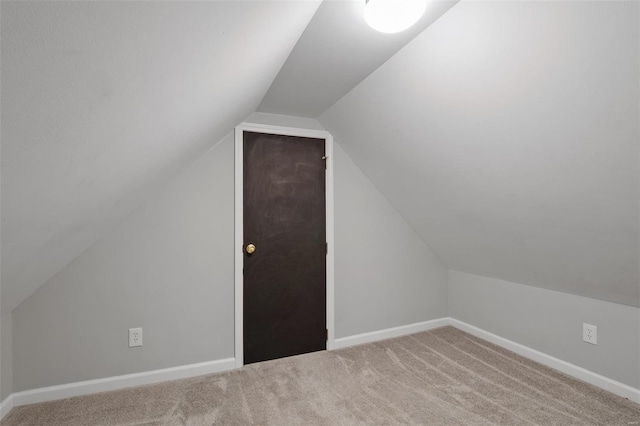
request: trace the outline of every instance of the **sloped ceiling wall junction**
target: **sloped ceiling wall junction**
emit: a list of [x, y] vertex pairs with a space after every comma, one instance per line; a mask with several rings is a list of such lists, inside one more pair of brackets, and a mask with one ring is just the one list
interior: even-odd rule
[[460, 2], [320, 117], [321, 122], [380, 190], [451, 269], [463, 271], [634, 306], [640, 306], [638, 230], [639, 208], [639, 13], [637, 2]]
[[320, 1], [214, 2], [2, 2], [2, 81], [2, 310], [12, 309], [141, 203], [141, 198], [189, 164], [255, 110], [318, 6]]

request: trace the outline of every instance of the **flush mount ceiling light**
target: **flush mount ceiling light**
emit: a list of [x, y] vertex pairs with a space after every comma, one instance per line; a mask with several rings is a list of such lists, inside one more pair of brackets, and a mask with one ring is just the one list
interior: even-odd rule
[[385, 33], [396, 33], [404, 30], [410, 27], [418, 21], [424, 13], [426, 8], [426, 0], [366, 0], [365, 10], [364, 14], [365, 20], [370, 26], [378, 31]]

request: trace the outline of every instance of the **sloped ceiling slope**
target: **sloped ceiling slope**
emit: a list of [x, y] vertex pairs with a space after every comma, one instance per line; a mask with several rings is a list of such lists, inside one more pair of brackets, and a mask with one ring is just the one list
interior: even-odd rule
[[451, 269], [468, 272], [639, 307], [639, 87], [639, 3], [633, 2], [460, 2], [319, 118], [323, 124], [382, 192]]
[[2, 2], [1, 42], [2, 54], [2, 310], [12, 309], [139, 204], [142, 198], [228, 133], [239, 122], [254, 111], [320, 3], [315, 1], [215, 1], [211, 2]]
[[449, 10], [459, 0], [430, 0], [423, 16], [410, 29], [394, 34], [383, 34], [371, 28], [364, 20], [365, 0], [327, 0], [321, 4], [259, 106], [258, 111], [270, 113], [316, 118], [397, 52], [401, 48]]

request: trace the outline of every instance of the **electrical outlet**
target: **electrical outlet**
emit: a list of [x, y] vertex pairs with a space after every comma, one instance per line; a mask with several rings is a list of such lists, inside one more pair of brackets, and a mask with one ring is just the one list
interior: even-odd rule
[[143, 345], [143, 341], [142, 328], [133, 328], [129, 329], [129, 347], [136, 347], [141, 346]]
[[597, 345], [597, 326], [584, 323], [583, 324], [583, 341], [592, 344]]

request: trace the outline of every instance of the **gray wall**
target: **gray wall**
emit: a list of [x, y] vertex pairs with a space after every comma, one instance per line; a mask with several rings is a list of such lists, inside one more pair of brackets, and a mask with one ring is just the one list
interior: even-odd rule
[[[632, 307], [485, 277], [454, 271], [449, 271], [449, 290], [450, 316], [498, 335], [636, 388], [640, 388], [640, 309]], [[598, 346], [582, 342], [582, 326], [584, 322], [598, 326]]]
[[246, 121], [252, 123], [257, 124], [281, 126], [317, 130], [325, 130], [316, 119], [301, 117], [267, 113], [254, 112]]
[[432, 251], [388, 202], [337, 144], [334, 151], [335, 197], [335, 228], [336, 334], [338, 338], [447, 316], [447, 270]]
[[[135, 212], [14, 310], [14, 391], [213, 360], [233, 356], [234, 319], [233, 314], [233, 178], [233, 138], [229, 136], [176, 178], [153, 200]], [[429, 250], [338, 147], [335, 164], [336, 278], [336, 333], [338, 337], [440, 317], [447, 311], [446, 270]], [[287, 117], [252, 116], [252, 121], [270, 124], [302, 125], [319, 129], [318, 123]], [[131, 349], [127, 348], [127, 329], [139, 326], [144, 328], [144, 347]]]
[[12, 357], [12, 313], [6, 313], [0, 319], [0, 401], [2, 401], [13, 392], [13, 380]]
[[[90, 379], [119, 375], [229, 357], [233, 357], [233, 169], [233, 137], [229, 135], [168, 185], [155, 199], [133, 213], [104, 238], [81, 255], [14, 310], [14, 391]], [[143, 327], [143, 347], [128, 349], [127, 330], [133, 327]]]

